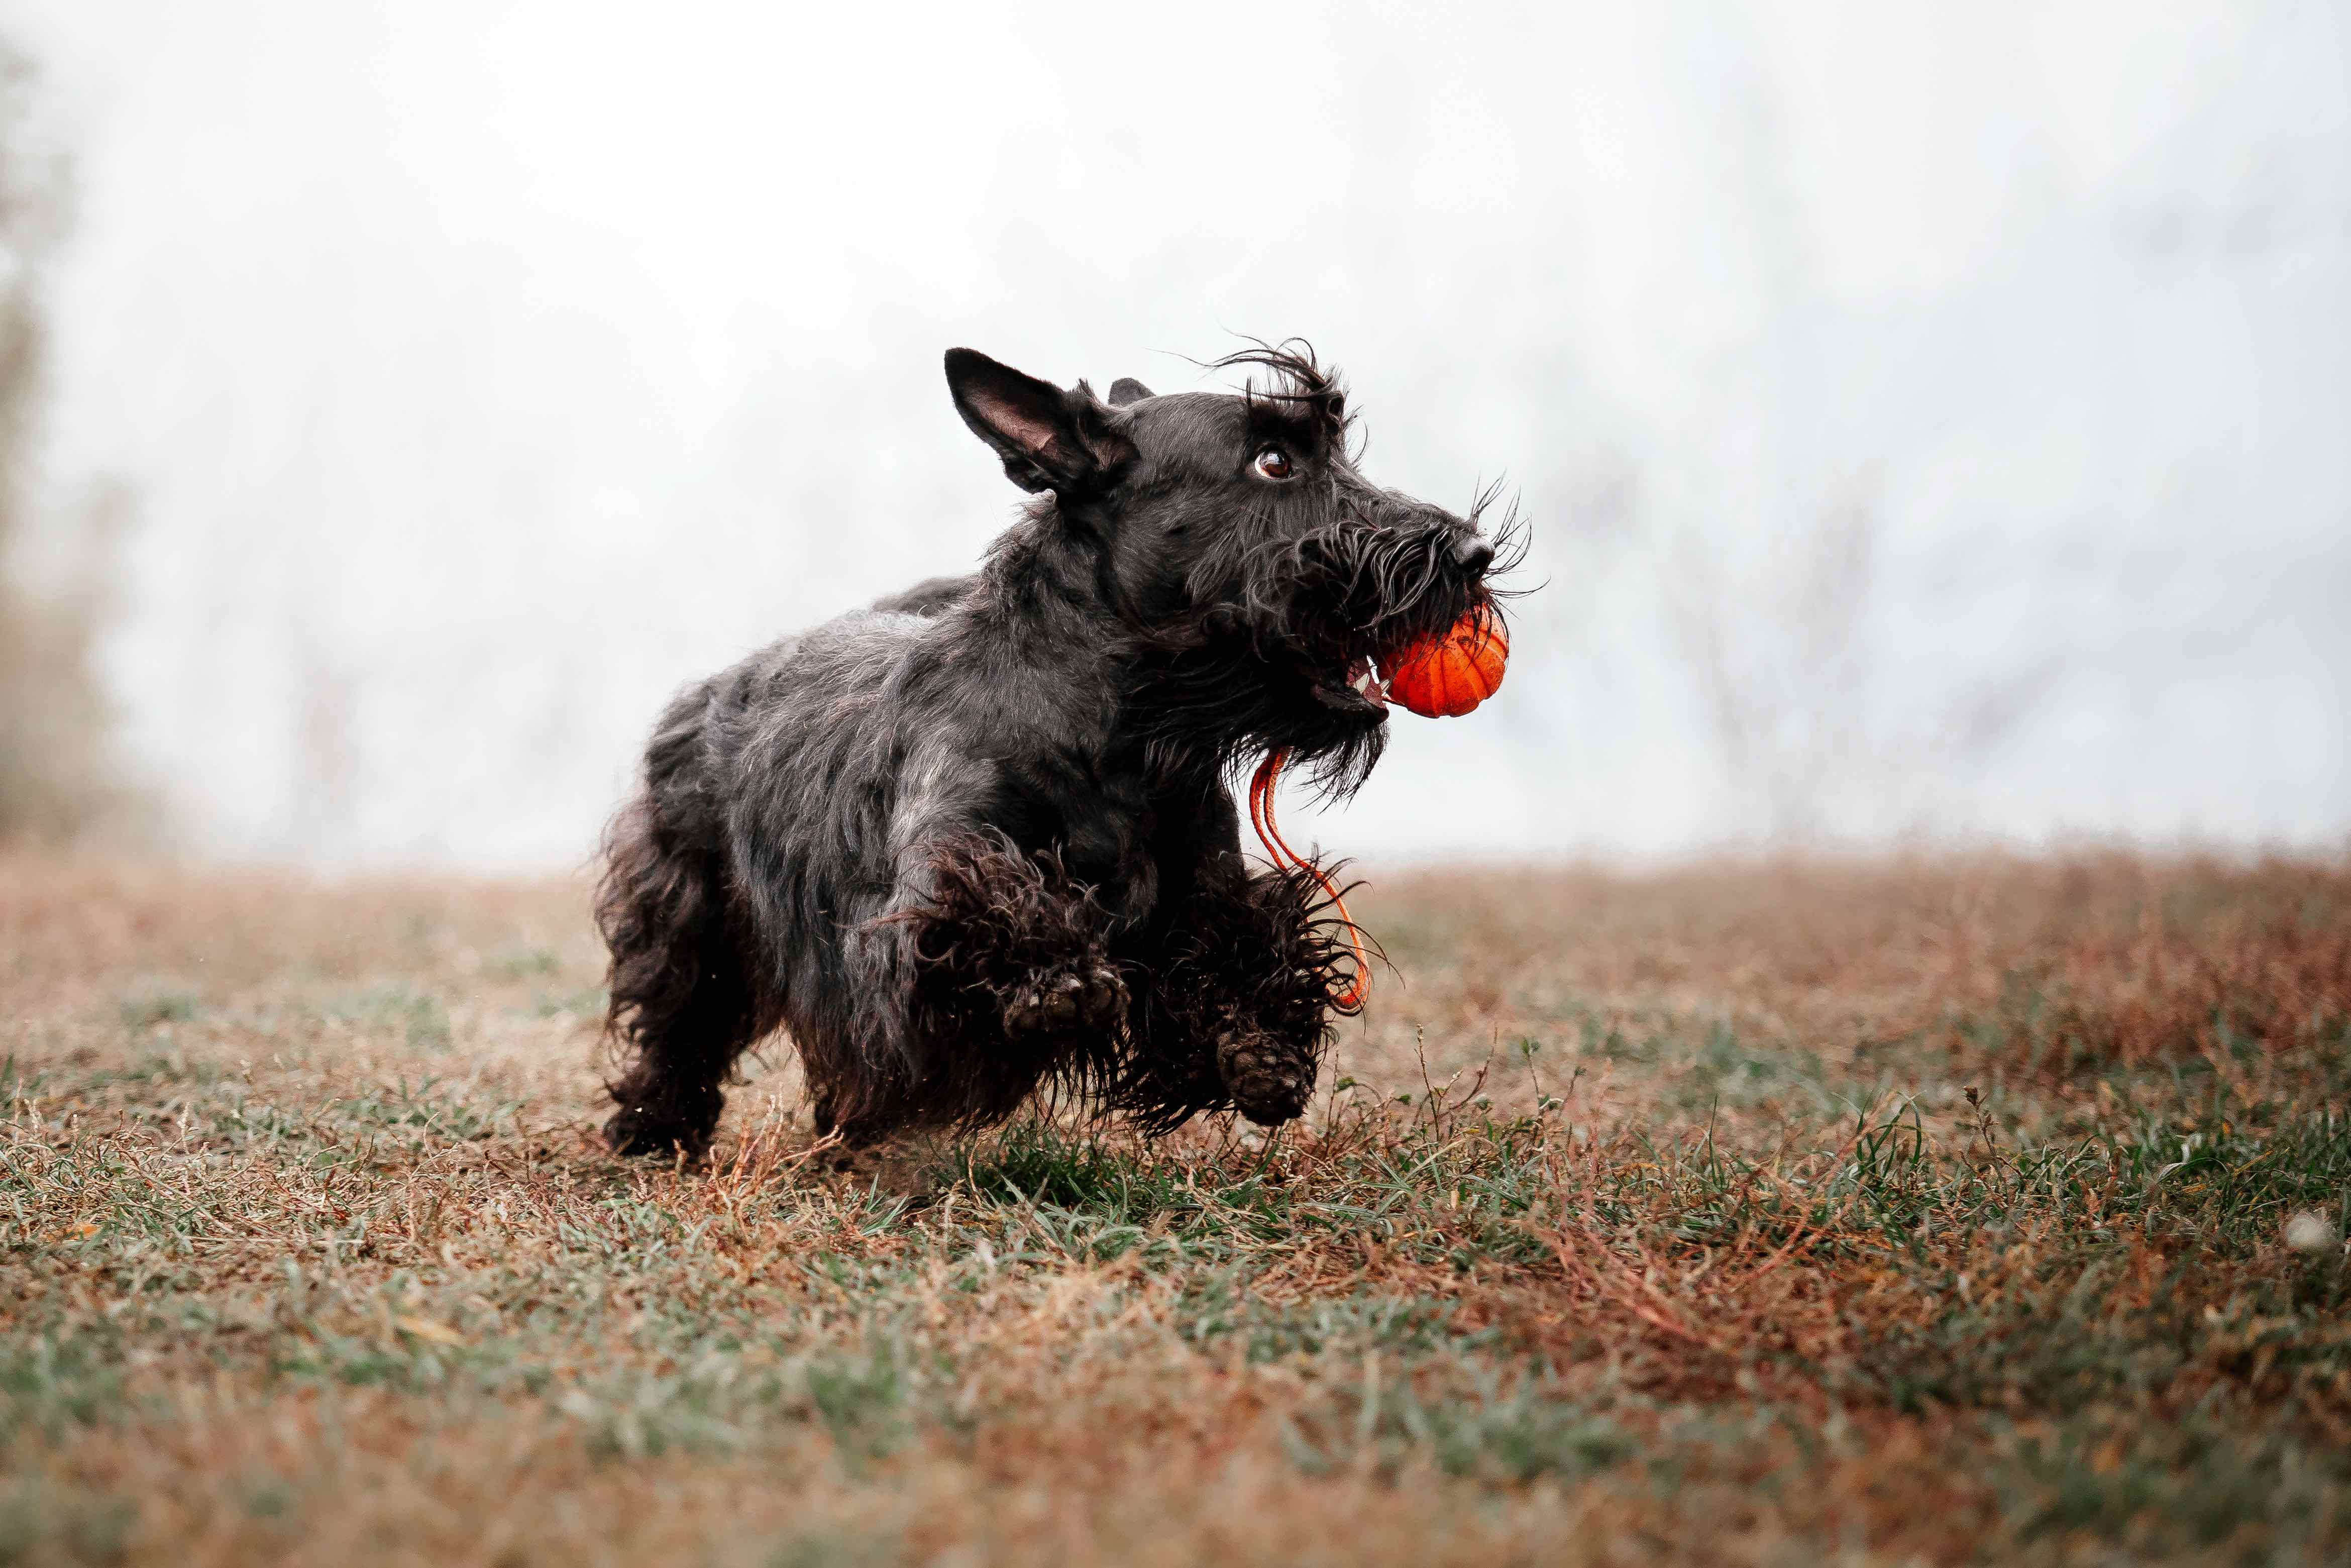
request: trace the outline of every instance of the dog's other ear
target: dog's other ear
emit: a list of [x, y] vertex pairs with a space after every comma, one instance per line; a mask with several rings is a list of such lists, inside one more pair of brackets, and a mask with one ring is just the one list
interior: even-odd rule
[[1134, 455], [1134, 447], [1110, 425], [1109, 409], [1082, 386], [1071, 392], [1014, 370], [970, 349], [947, 350], [944, 365], [956, 407], [967, 426], [1000, 455], [1008, 476], [1026, 490], [1081, 491], [1093, 486]]
[[1110, 390], [1108, 401], [1113, 407], [1121, 407], [1155, 395], [1145, 385], [1134, 379], [1123, 377], [1113, 382]]

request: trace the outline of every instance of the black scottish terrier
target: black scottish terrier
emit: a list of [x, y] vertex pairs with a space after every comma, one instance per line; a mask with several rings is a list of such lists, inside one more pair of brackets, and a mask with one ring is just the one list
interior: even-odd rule
[[1154, 395], [1134, 380], [1068, 392], [961, 348], [945, 357], [955, 407], [1034, 501], [973, 577], [936, 580], [783, 641], [683, 693], [664, 714], [648, 750], [643, 788], [613, 823], [595, 913], [611, 953], [609, 1030], [624, 1055], [607, 1136], [623, 1153], [701, 1152], [721, 1115], [724, 1085], [743, 1051], [780, 1026], [802, 1057], [821, 1130], [861, 1143], [902, 1127], [980, 1125], [1004, 1118], [1040, 1086], [1075, 1093], [1156, 1132], [1225, 1108], [1272, 1125], [1303, 1111], [1336, 1011], [1353, 1010], [1357, 957], [1314, 871], [1249, 869], [1227, 780], [1245, 759], [1282, 747], [1332, 796], [1352, 792], [1381, 755], [1386, 713], [1380, 664], [1484, 601], [1515, 540], [1481, 538], [1478, 521], [1373, 486], [1356, 469], [1342, 389], [1303, 347], [1257, 347], [1217, 362], [1270, 372], [1244, 394]]

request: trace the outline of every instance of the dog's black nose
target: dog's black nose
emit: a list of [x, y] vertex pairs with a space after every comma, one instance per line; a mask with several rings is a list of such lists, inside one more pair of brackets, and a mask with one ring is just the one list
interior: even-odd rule
[[1472, 535], [1458, 538], [1453, 546], [1453, 559], [1467, 572], [1482, 575], [1494, 559], [1493, 547], [1484, 539]]

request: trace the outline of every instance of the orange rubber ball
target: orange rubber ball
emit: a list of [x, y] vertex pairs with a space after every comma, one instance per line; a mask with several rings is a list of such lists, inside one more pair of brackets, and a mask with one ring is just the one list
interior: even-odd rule
[[1441, 637], [1425, 639], [1406, 649], [1387, 681], [1387, 695], [1414, 713], [1429, 717], [1458, 716], [1468, 713], [1492, 695], [1503, 680], [1510, 643], [1501, 619], [1490, 604], [1481, 604], [1466, 613]]

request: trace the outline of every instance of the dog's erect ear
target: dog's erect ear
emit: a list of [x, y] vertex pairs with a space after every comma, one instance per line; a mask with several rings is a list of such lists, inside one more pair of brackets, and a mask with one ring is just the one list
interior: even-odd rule
[[1110, 390], [1108, 401], [1112, 406], [1121, 407], [1155, 395], [1144, 385], [1134, 378], [1120, 378], [1113, 382]]
[[1110, 425], [1109, 409], [1082, 386], [1071, 392], [1014, 370], [970, 349], [956, 348], [946, 352], [945, 368], [954, 402], [966, 424], [998, 453], [1008, 477], [1026, 490], [1063, 492], [1091, 488], [1134, 455], [1134, 447]]

